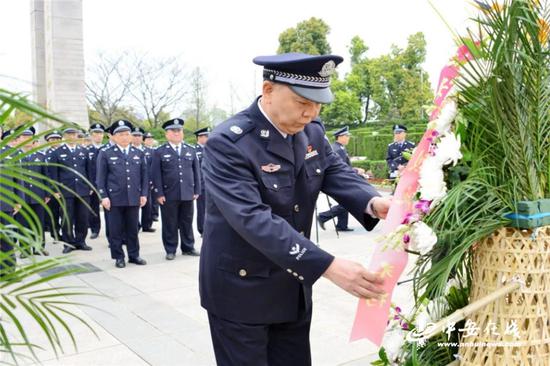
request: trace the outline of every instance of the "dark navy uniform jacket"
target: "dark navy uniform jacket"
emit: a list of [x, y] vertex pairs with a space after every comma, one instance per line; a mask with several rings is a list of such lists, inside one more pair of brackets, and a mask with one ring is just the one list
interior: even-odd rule
[[315, 121], [307, 125], [303, 131], [295, 135], [293, 152], [283, 137], [263, 115], [255, 101], [251, 106], [220, 125], [211, 133], [205, 149], [203, 169], [206, 186], [206, 215], [200, 261], [199, 281], [202, 306], [219, 317], [237, 322], [261, 324], [293, 321], [298, 318], [301, 301], [309, 307], [311, 303], [311, 287], [330, 265], [334, 257], [317, 246], [309, 239], [315, 205], [320, 191], [332, 196], [350, 212], [369, 231], [379, 222], [365, 213], [368, 202], [379, 193], [362, 179], [333, 152], [321, 123]]
[[[72, 153], [67, 145], [64, 144], [52, 151], [48, 157], [49, 163], [63, 165], [76, 171], [89, 181], [92, 168], [92, 164], [88, 157], [88, 152], [86, 148], [77, 145]], [[50, 165], [49, 170], [51, 179], [55, 180], [75, 192], [80, 196], [90, 196], [91, 187], [85, 180], [70, 170], [60, 166]], [[66, 190], [62, 189], [62, 193], [66, 199], [74, 197], [73, 193]]]
[[188, 144], [182, 143], [180, 146], [180, 155], [178, 156], [176, 152], [168, 142], [154, 150], [152, 166], [153, 177], [154, 195], [155, 199], [163, 196], [168, 200], [173, 201], [178, 200], [189, 201], [193, 200], [193, 195], [199, 195], [201, 191], [200, 172], [199, 163], [194, 148]]
[[109, 198], [111, 202], [111, 206], [140, 206], [140, 196], [148, 197], [149, 185], [149, 179], [144, 154], [141, 150], [128, 146], [128, 155], [125, 155], [120, 148], [114, 144], [100, 151], [97, 163], [97, 177], [96, 182], [101, 198]]
[[[12, 201], [16, 200], [10, 194], [14, 194], [22, 198], [26, 198], [23, 192], [10, 185], [0, 183], [0, 187], [5, 190], [9, 192], [9, 193], [0, 192], [0, 211], [10, 213], [13, 211], [13, 206], [9, 203], [5, 201], [7, 200]], [[4, 164], [8, 165], [15, 155], [22, 153], [19, 149], [14, 149], [8, 146], [4, 146], [4, 147], [0, 149], [0, 164]], [[3, 167], [0, 166], [0, 177], [7, 181], [8, 180], [16, 184], [21, 185], [22, 183], [19, 179], [14, 177], [9, 174], [2, 174]], [[20, 165], [15, 167], [20, 168]]]
[[[48, 165], [46, 167], [46, 156], [44, 152], [38, 151], [26, 156], [22, 160], [23, 164], [23, 168], [37, 174], [39, 174], [45, 177], [49, 177]], [[25, 188], [37, 195], [41, 200], [40, 202], [44, 203], [44, 198], [50, 195], [43, 188], [43, 186], [50, 187], [50, 185], [46, 179], [27, 174], [27, 179], [23, 183]], [[37, 199], [28, 194], [25, 194], [25, 203], [34, 204], [40, 203]]]
[[345, 146], [337, 142], [335, 142], [331, 145], [333, 150], [342, 160], [344, 162], [349, 166], [351, 166], [351, 162], [350, 160], [346, 149]]
[[405, 151], [414, 149], [415, 145], [412, 141], [403, 141], [403, 143], [394, 142], [389, 144], [387, 151], [386, 159], [388, 166], [390, 172], [393, 172], [397, 170], [399, 165], [407, 165], [408, 160], [403, 157], [402, 154]]
[[99, 153], [104, 147], [106, 145], [101, 145], [97, 147], [92, 144], [87, 147], [88, 159], [90, 160], [91, 164], [91, 170], [89, 175], [90, 177], [90, 182], [91, 182], [95, 185], [96, 180], [97, 176], [97, 160]]
[[201, 189], [203, 193], [205, 188], [204, 181], [204, 177], [202, 173], [202, 162], [204, 154], [204, 149], [201, 145], [197, 144], [194, 146], [199, 165], [199, 169], [201, 170], [201, 177], [200, 181], [201, 183]]

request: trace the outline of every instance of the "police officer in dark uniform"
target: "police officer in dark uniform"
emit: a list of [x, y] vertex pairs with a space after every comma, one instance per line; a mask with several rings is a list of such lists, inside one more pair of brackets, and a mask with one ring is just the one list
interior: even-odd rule
[[[60, 232], [61, 222], [61, 218], [59, 202], [52, 197], [48, 203], [48, 207], [51, 213], [52, 217], [46, 216], [45, 219], [45, 226], [44, 230], [50, 232], [51, 239], [58, 240], [61, 236]], [[48, 144], [53, 144], [45, 149], [44, 155], [45, 153], [46, 162], [49, 162], [51, 154], [58, 148], [62, 140], [62, 136], [60, 131], [55, 130], [50, 132], [44, 136], [45, 140]], [[48, 167], [47, 170], [49, 179], [52, 177], [51, 167]]]
[[[99, 123], [94, 123], [90, 128], [90, 134], [91, 144], [87, 147], [88, 153], [88, 158], [90, 159], [91, 163], [90, 182], [95, 185], [97, 173], [97, 158], [102, 147], [104, 146], [103, 141], [105, 130], [104, 126]], [[91, 234], [90, 238], [94, 239], [98, 237], [101, 228], [100, 205], [100, 199], [96, 192], [93, 192], [90, 197], [90, 205], [93, 211], [90, 215], [89, 223]]]
[[388, 213], [389, 199], [380, 197], [377, 191], [336, 156], [326, 139], [323, 125], [314, 119], [318, 116], [321, 104], [330, 102], [333, 98], [329, 88], [330, 76], [342, 57], [330, 55], [314, 56], [294, 53], [254, 58], [254, 63], [264, 66], [264, 79], [261, 96], [252, 105], [215, 128], [205, 148], [202, 168], [206, 185], [206, 213], [199, 276], [201, 304], [207, 309], [215, 354], [219, 365], [307, 365], [311, 363], [309, 341], [312, 285], [323, 275], [349, 292], [362, 298], [376, 298], [382, 293], [381, 280], [358, 263], [334, 257], [309, 240], [315, 204], [320, 190], [333, 197], [349, 211], [369, 231]]
[[[348, 211], [341, 205], [335, 205], [330, 207], [329, 211], [321, 212], [318, 216], [318, 221], [321, 228], [325, 230], [324, 223], [336, 217], [337, 218], [336, 229], [338, 232], [353, 231], [354, 229], [348, 227]], [[350, 127], [346, 126], [334, 132], [335, 141], [331, 146], [333, 150], [340, 158], [344, 163], [351, 167], [351, 162], [345, 147], [349, 142], [350, 135], [349, 128]]]
[[153, 220], [152, 219], [152, 180], [151, 169], [152, 161], [153, 149], [146, 147], [143, 143], [145, 134], [145, 130], [140, 127], [135, 126], [132, 131], [132, 146], [137, 149], [143, 152], [145, 159], [148, 173], [149, 177], [149, 192], [147, 198], [147, 203], [141, 209], [141, 216], [140, 227], [143, 232], [153, 232], [157, 231], [152, 227]]
[[393, 128], [394, 137], [394, 141], [388, 145], [386, 159], [389, 171], [389, 178], [394, 179], [398, 177], [400, 169], [404, 168], [407, 164], [408, 160], [403, 156], [403, 151], [412, 151], [416, 145], [413, 142], [406, 140], [406, 136], [407, 128], [403, 125], [396, 124]]
[[[154, 152], [155, 148], [155, 142], [156, 142], [152, 133], [148, 132], [146, 132], [144, 136], [143, 145], [152, 153]], [[151, 218], [153, 222], [154, 222], [158, 221], [159, 213], [159, 206], [158, 202], [154, 199], [153, 199], [151, 194], [152, 201], [151, 199]]]
[[110, 211], [107, 216], [109, 231], [109, 239], [111, 254], [117, 268], [122, 268], [126, 267], [125, 256], [122, 246], [125, 240], [128, 253], [128, 262], [140, 265], [145, 265], [146, 261], [140, 257], [138, 234], [139, 209], [146, 204], [149, 187], [149, 181], [146, 163], [143, 152], [131, 146], [131, 131], [134, 127], [129, 121], [119, 120], [112, 124], [109, 129], [114, 145], [100, 151], [98, 158], [97, 173], [97, 186], [102, 199], [104, 209]]
[[[203, 231], [204, 220], [205, 210], [205, 192], [204, 179], [201, 173], [201, 192], [199, 196], [196, 201], [197, 211], [197, 229], [202, 237]], [[197, 157], [199, 163], [199, 167], [203, 166], [202, 165], [203, 153], [204, 147], [208, 139], [211, 130], [207, 127], [194, 131], [194, 133], [197, 139], [197, 144], [195, 145], [195, 149]]]
[[[49, 186], [48, 180], [44, 179], [48, 177], [48, 168], [46, 164], [46, 157], [45, 153], [41, 151], [29, 152], [36, 147], [36, 141], [30, 141], [35, 134], [35, 128], [31, 126], [22, 132], [20, 139], [22, 141], [29, 141], [23, 148], [24, 153], [30, 153], [22, 158], [22, 167], [32, 172], [23, 183], [24, 187], [33, 194], [25, 194], [25, 201], [38, 218], [38, 222], [43, 228], [45, 223], [45, 210], [44, 206], [49, 202], [51, 197], [44, 188]], [[48, 256], [49, 252], [45, 248], [45, 242], [44, 231], [42, 231], [42, 246], [39, 248], [21, 248], [27, 252], [20, 254], [23, 256], [34, 254]], [[28, 229], [34, 228], [25, 218], [21, 216], [18, 221]], [[34, 174], [42, 176], [43, 178], [34, 175]]]
[[[83, 178], [89, 181], [92, 168], [86, 149], [76, 144], [79, 132], [76, 128], [70, 127], [63, 130], [63, 137], [67, 141], [48, 156], [51, 179], [62, 184], [70, 190], [62, 189], [62, 194], [65, 200], [65, 205], [66, 215], [62, 220], [62, 239], [65, 243], [63, 251], [64, 254], [68, 253], [75, 249], [88, 251], [93, 249], [85, 243], [88, 229], [89, 211], [88, 206], [91, 192], [91, 188]], [[78, 172], [80, 176], [74, 173], [74, 171]]]
[[[15, 224], [15, 217], [21, 208], [21, 204], [16, 202], [15, 198], [11, 195], [15, 195], [24, 200], [24, 195], [22, 191], [11, 185], [0, 183], [0, 187], [4, 190], [0, 194], [0, 211], [4, 214], [0, 216], [0, 224], [5, 225]], [[0, 261], [0, 280], [14, 270], [16, 265], [16, 258], [13, 252], [14, 238], [9, 238], [5, 235], [0, 235], [0, 251], [6, 254]], [[0, 169], [0, 176], [6, 181], [10, 181], [16, 184], [21, 184], [20, 180], [8, 174], [4, 175], [2, 171], [15, 162], [14, 156], [22, 152], [18, 149], [14, 148], [18, 143], [20, 137], [12, 137], [10, 141], [0, 149], [0, 163], [6, 164], [6, 168]], [[10, 129], [2, 131], [1, 139], [5, 140], [14, 132]], [[13, 218], [10, 220], [6, 217]]]
[[176, 118], [166, 121], [162, 126], [165, 131], [165, 135], [168, 142], [156, 149], [154, 153], [152, 167], [153, 175], [154, 197], [160, 205], [162, 224], [162, 238], [167, 260], [173, 260], [178, 247], [178, 235], [181, 241], [181, 250], [183, 255], [197, 256], [198, 252], [194, 248], [194, 238], [192, 225], [193, 221], [193, 201], [198, 198], [201, 191], [199, 163], [194, 148], [183, 142], [183, 131], [184, 119]]

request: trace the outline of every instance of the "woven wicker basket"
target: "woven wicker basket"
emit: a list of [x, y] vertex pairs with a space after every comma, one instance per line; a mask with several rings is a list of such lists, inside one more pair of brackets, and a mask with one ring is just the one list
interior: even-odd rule
[[[475, 301], [491, 293], [508, 280], [516, 276], [525, 283], [522, 288], [484, 307], [468, 318], [478, 330], [476, 335], [466, 337], [466, 331], [462, 331], [462, 346], [459, 351], [461, 365], [475, 366], [486, 365], [506, 366], [511, 365], [550, 365], [550, 225], [532, 230], [522, 230], [511, 228], [502, 228], [481, 242], [475, 250], [472, 262], [472, 271], [473, 275], [470, 302]], [[496, 342], [515, 342], [498, 347]], [[513, 323], [517, 324], [518, 338]], [[492, 346], [482, 345], [489, 342]], [[471, 342], [478, 344], [471, 347]]]

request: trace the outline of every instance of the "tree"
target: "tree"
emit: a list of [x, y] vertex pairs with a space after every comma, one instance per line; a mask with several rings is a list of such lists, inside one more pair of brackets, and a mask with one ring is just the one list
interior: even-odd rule
[[137, 54], [133, 56], [133, 61], [132, 72], [136, 76], [129, 89], [129, 93], [132, 97], [138, 108], [145, 116], [152, 128], [157, 128], [164, 120], [160, 117], [165, 113], [170, 113], [179, 107], [187, 92], [186, 86], [189, 81], [184, 68], [178, 61], [176, 57], [154, 58]]
[[332, 85], [332, 90], [334, 94], [334, 101], [330, 104], [324, 105], [321, 112], [321, 118], [325, 124], [332, 126], [359, 122], [361, 119], [361, 102], [357, 95], [351, 90], [347, 88], [345, 82], [338, 80], [333, 80]]
[[199, 123], [203, 120], [206, 107], [206, 92], [207, 86], [205, 78], [202, 72], [198, 66], [193, 71], [191, 75], [191, 104], [194, 111], [195, 123], [195, 128], [199, 130]]
[[128, 59], [128, 53], [124, 52], [117, 55], [110, 55], [103, 53], [99, 53], [98, 58], [99, 61], [89, 68], [87, 75], [86, 88], [86, 97], [88, 102], [97, 113], [94, 115], [93, 119], [101, 122], [106, 125], [110, 125], [114, 121], [120, 117], [116, 116], [120, 109], [121, 104], [127, 100], [129, 87], [132, 83], [132, 73], [127, 63]]
[[330, 33], [330, 27], [322, 19], [313, 17], [308, 20], [303, 21], [297, 24], [296, 28], [289, 28], [280, 34], [279, 39], [279, 46], [277, 53], [299, 52], [316, 55], [331, 54], [331, 48], [326, 36]]

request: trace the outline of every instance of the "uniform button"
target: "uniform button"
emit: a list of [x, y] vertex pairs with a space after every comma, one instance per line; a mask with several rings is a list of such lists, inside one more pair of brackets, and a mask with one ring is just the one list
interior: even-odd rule
[[126, 172], [130, 172], [130, 170], [126, 170]]
[[298, 274], [295, 272], [293, 272], [293, 276], [298, 277]]
[[239, 274], [241, 277], [245, 277], [247, 275], [247, 271], [245, 269], [241, 269], [239, 270]]
[[287, 271], [288, 273], [292, 273], [292, 270], [291, 269], [287, 269]]
[[299, 278], [299, 280], [303, 281], [304, 279], [304, 277], [302, 276], [297, 277]]
[[320, 169], [316, 169], [316, 173], [319, 174], [321, 173], [321, 170]]
[[126, 165], [129, 165], [128, 161], [127, 163], [126, 161]]
[[77, 167], [77, 164], [74, 164], [74, 167]]
[[180, 182], [183, 182], [181, 179]]
[[132, 186], [129, 185], [126, 187], [130, 188]]
[[180, 166], [179, 164], [179, 168], [182, 168], [181, 164]]
[[78, 181], [78, 178], [76, 178], [75, 181]]
[[32, 183], [30, 186], [31, 187], [33, 187]]
[[130, 177], [127, 177], [127, 180], [130, 180]]
[[182, 175], [184, 173], [180, 172], [179, 175]]
[[277, 184], [273, 184], [273, 186], [274, 188], [278, 188], [278, 185]]
[[300, 210], [299, 206], [297, 203], [294, 207], [294, 210], [297, 214]]

